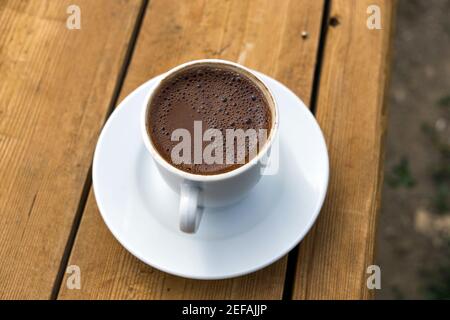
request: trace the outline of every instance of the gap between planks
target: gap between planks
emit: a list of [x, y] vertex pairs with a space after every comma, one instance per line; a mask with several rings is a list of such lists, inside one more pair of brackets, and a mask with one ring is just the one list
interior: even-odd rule
[[[321, 29], [320, 33], [316, 59], [316, 63], [314, 71], [310, 103], [310, 111], [315, 117], [316, 111], [318, 94], [319, 88], [323, 57], [330, 17], [331, 0], [325, 0], [321, 23]], [[292, 300], [295, 280], [298, 256], [299, 244], [298, 244], [288, 254], [285, 278], [283, 289], [282, 300]]]
[[[58, 296], [68, 262], [74, 243], [89, 194], [92, 184], [92, 163], [88, 171], [77, 208], [71, 230], [63, 253], [58, 271], [52, 289], [50, 300], [56, 300]], [[113, 111], [117, 103], [126, 76], [139, 34], [148, 4], [150, 0], [142, 0], [142, 2], [130, 39], [123, 63], [119, 73], [113, 93], [103, 123], [105, 123]]]

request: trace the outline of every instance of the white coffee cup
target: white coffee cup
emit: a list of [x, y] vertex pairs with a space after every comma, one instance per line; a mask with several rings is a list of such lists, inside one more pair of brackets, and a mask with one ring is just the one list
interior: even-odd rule
[[[141, 118], [141, 127], [142, 137], [146, 147], [154, 160], [159, 171], [166, 183], [180, 195], [179, 216], [179, 227], [181, 231], [188, 233], [195, 233], [199, 225], [204, 207], [217, 207], [229, 205], [241, 199], [255, 186], [262, 176], [265, 164], [262, 160], [267, 158], [278, 130], [278, 108], [270, 90], [254, 72], [244, 66], [228, 61], [216, 59], [205, 59], [188, 62], [180, 65], [165, 73], [155, 86], [147, 95], [144, 101], [144, 106]], [[164, 159], [158, 152], [152, 142], [148, 132], [147, 117], [154, 94], [164, 81], [184, 70], [197, 66], [217, 66], [231, 69], [246, 76], [261, 89], [267, 100], [271, 111], [272, 126], [266, 141], [255, 157], [247, 163], [231, 171], [213, 175], [203, 175], [188, 173], [177, 168]]]

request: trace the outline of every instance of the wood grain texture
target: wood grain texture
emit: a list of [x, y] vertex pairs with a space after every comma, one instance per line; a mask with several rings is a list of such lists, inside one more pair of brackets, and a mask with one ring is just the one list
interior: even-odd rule
[[[310, 100], [324, 1], [290, 0], [277, 1], [267, 0], [246, 1], [238, 0], [228, 1], [218, 0], [180, 1], [152, 0], [149, 5], [121, 96], [123, 98], [141, 83], [178, 64], [193, 59], [218, 57], [235, 61], [273, 76], [287, 84], [306, 102]], [[89, 197], [69, 263], [80, 266], [82, 274], [81, 290], [68, 290], [65, 284], [67, 278], [63, 279], [59, 299], [99, 299], [103, 298], [126, 299], [256, 299], [279, 299], [282, 295], [286, 266], [286, 257], [260, 271], [247, 276], [221, 281], [193, 281], [169, 275], [144, 265], [121, 247], [106, 228], [98, 212], [92, 192]], [[309, 31], [309, 37], [302, 40], [301, 31]]]
[[141, 1], [76, 0], [77, 5], [81, 8], [81, 30], [70, 30], [66, 28], [67, 8], [73, 1], [0, 1], [0, 241], [0, 299], [49, 299], [51, 294], [91, 162], [94, 144], [106, 115], [135, 21]]
[[[318, 95], [316, 116], [324, 132], [329, 150], [331, 171], [328, 194], [324, 207], [314, 228], [300, 245], [293, 299], [353, 299], [370, 298], [373, 293], [368, 290], [366, 284], [367, 277], [366, 268], [373, 263], [376, 218], [380, 203], [380, 188], [382, 184], [383, 140], [386, 124], [385, 98], [389, 66], [390, 41], [393, 25], [393, 0], [333, 0], [331, 4], [331, 17], [336, 23], [328, 27]], [[369, 16], [366, 11], [369, 5], [378, 5], [381, 10], [382, 30], [369, 30], [366, 26], [366, 21]]]

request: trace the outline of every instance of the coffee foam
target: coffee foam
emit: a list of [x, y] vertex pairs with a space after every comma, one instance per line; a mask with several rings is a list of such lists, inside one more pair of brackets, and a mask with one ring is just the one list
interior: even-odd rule
[[[225, 129], [256, 129], [254, 130], [264, 129], [270, 132], [271, 126], [271, 114], [268, 102], [261, 89], [246, 76], [235, 71], [224, 68], [205, 66], [198, 66], [183, 71], [166, 80], [153, 95], [147, 122], [151, 139], [154, 145], [163, 158], [174, 166], [171, 157], [171, 150], [179, 141], [171, 141], [171, 135], [174, 130], [181, 128], [187, 129], [193, 138], [194, 121], [201, 121], [203, 125], [203, 132], [209, 129], [219, 129], [225, 135]], [[180, 164], [175, 166], [182, 170], [196, 174], [216, 174], [231, 171], [243, 164], [192, 164], [193, 160], [190, 164]], [[247, 150], [246, 162], [250, 161]]]

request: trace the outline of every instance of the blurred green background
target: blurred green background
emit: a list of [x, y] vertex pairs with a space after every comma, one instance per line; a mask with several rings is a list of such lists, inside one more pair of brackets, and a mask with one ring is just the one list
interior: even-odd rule
[[399, 0], [397, 8], [396, 30], [394, 38], [391, 81], [388, 101], [389, 119], [386, 145], [385, 176], [383, 189], [382, 208], [378, 225], [377, 254], [377, 264], [381, 267], [382, 281], [382, 289], [377, 291], [377, 299], [420, 299], [425, 298], [450, 299], [450, 35], [450, 0]]

